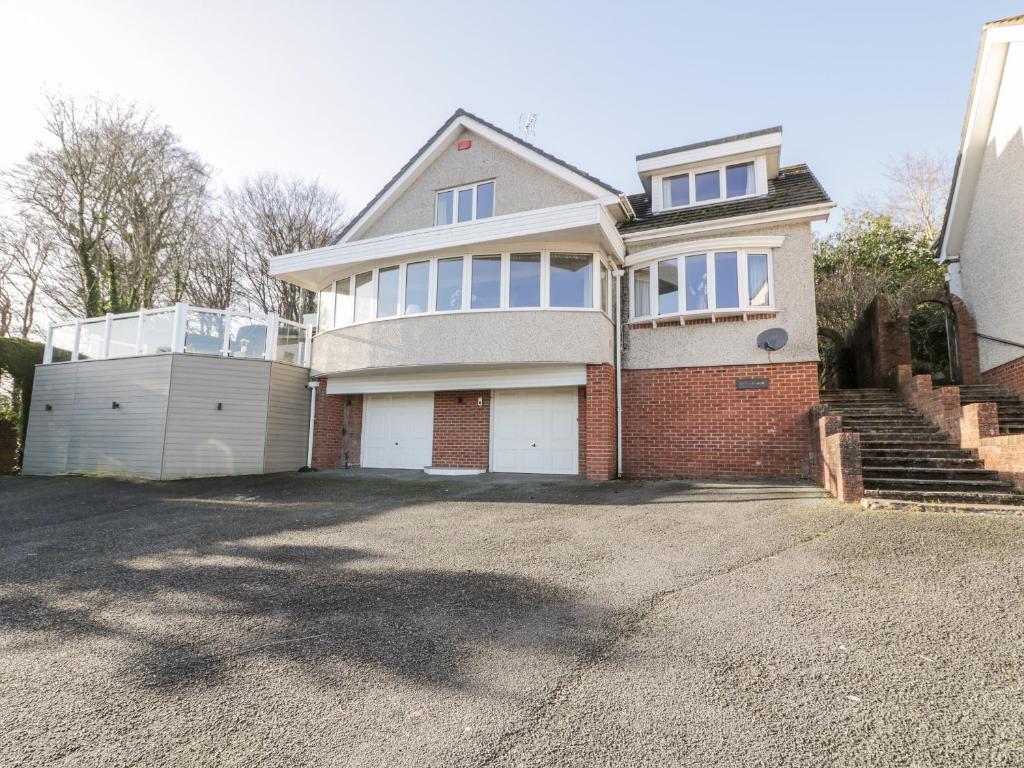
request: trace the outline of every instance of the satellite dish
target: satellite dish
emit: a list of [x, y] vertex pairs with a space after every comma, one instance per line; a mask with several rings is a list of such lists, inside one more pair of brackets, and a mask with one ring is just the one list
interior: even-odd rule
[[778, 351], [784, 347], [788, 341], [788, 334], [786, 330], [782, 328], [770, 328], [760, 333], [757, 337], [756, 342], [756, 346], [761, 349], [769, 352]]

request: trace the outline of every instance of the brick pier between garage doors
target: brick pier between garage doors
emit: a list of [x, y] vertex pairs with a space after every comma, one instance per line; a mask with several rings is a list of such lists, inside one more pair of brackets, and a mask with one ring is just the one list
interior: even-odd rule
[[423, 467], [545, 473], [578, 474], [591, 479], [613, 479], [616, 473], [614, 369], [609, 365], [587, 365], [586, 386], [505, 390], [470, 390], [362, 395], [327, 395], [324, 379], [317, 390], [313, 465], [320, 469], [368, 466]]

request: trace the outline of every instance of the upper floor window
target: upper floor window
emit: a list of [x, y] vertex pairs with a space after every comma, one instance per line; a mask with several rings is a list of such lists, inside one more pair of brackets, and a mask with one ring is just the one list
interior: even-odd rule
[[631, 317], [635, 319], [690, 314], [738, 313], [750, 310], [773, 309], [773, 302], [770, 252], [733, 250], [696, 253], [670, 257], [631, 269]]
[[667, 209], [690, 205], [692, 203], [703, 203], [752, 195], [756, 194], [756, 177], [754, 161], [725, 165], [710, 169], [662, 178], [662, 208]]
[[435, 225], [440, 226], [488, 218], [494, 216], [494, 203], [495, 185], [494, 181], [480, 183], [436, 192]]

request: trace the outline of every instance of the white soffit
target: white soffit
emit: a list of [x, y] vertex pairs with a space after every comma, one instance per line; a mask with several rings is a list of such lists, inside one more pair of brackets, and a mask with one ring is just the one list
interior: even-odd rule
[[762, 135], [714, 144], [697, 148], [664, 154], [637, 160], [637, 171], [641, 176], [653, 174], [663, 170], [721, 159], [733, 156], [754, 153], [762, 153], [773, 149], [781, 153], [782, 132], [778, 131]]
[[570, 386], [581, 386], [586, 384], [586, 365], [574, 365], [521, 366], [515, 367], [465, 367], [451, 370], [368, 372], [331, 376], [327, 378], [326, 392], [330, 395], [476, 390], [539, 388]]

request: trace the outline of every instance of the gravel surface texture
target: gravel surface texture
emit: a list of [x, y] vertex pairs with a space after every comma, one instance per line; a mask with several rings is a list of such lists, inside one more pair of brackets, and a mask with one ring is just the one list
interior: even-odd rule
[[811, 487], [778, 483], [590, 483], [579, 480], [432, 477], [363, 471], [149, 483], [80, 478], [0, 478], [0, 765], [474, 766], [1021, 766], [1024, 758], [1024, 519], [1000, 516], [868, 511], [835, 502]]

